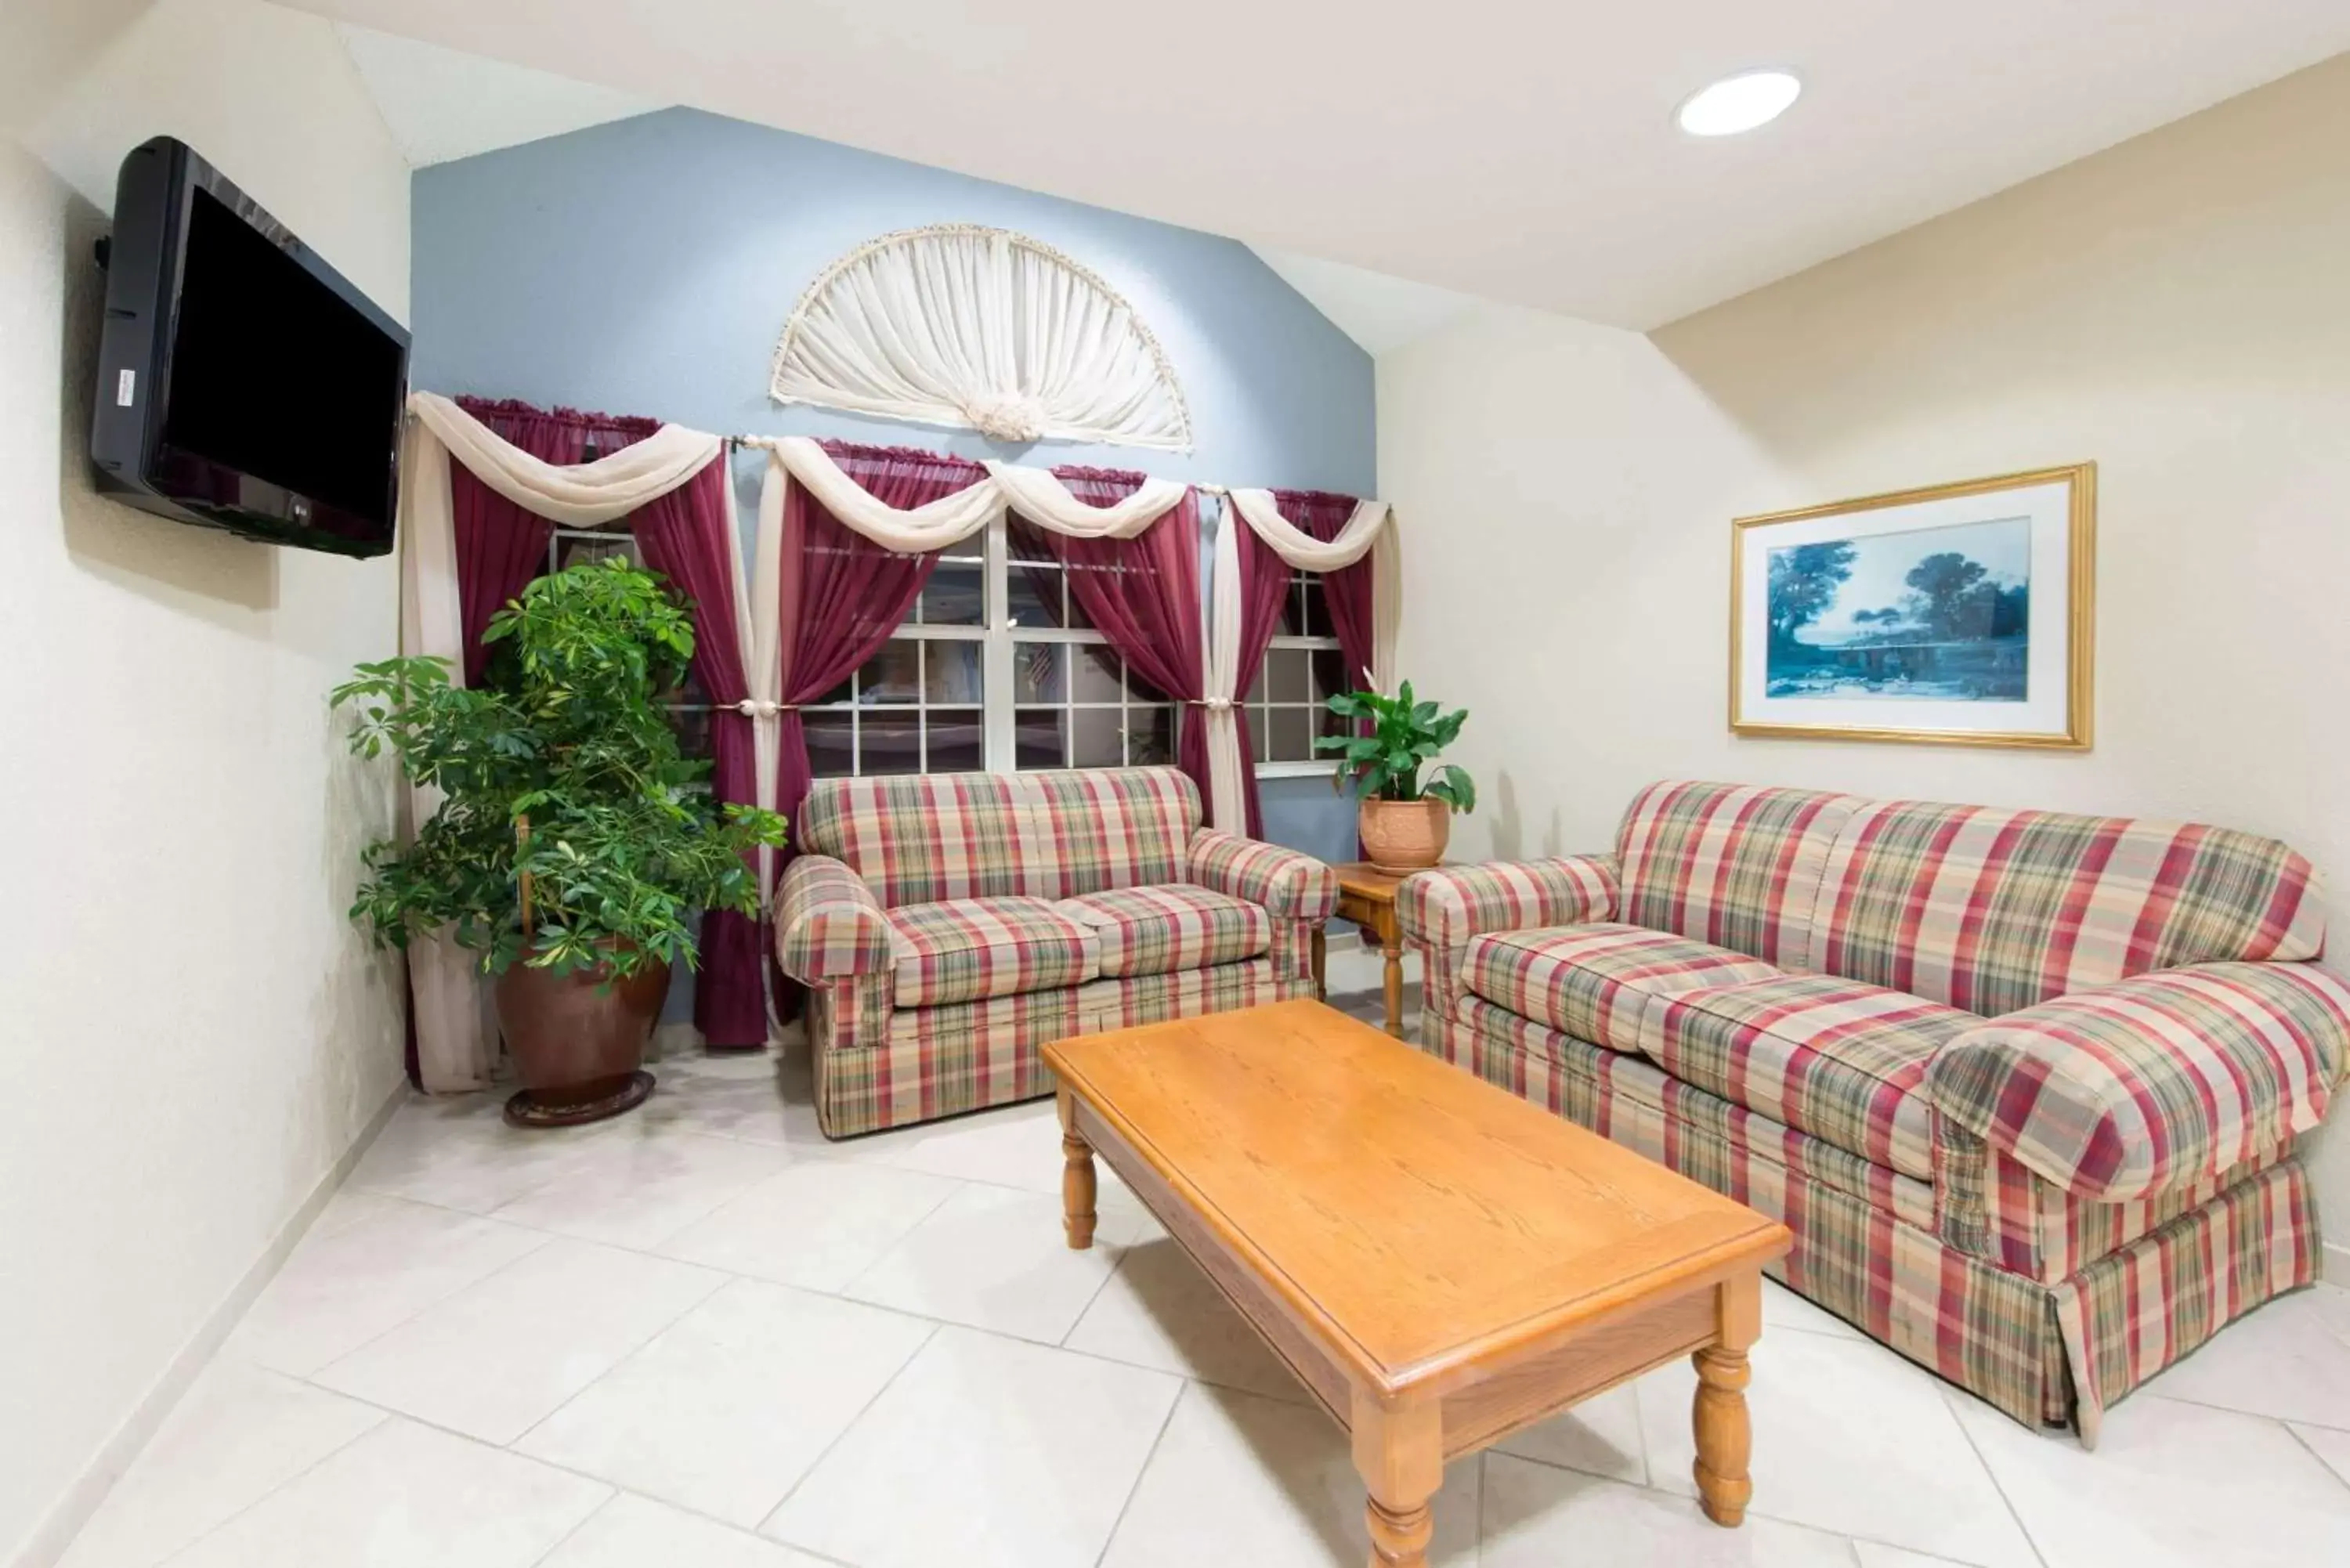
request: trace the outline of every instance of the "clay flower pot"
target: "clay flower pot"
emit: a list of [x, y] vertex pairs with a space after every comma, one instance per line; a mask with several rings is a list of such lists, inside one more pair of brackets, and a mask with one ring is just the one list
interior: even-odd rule
[[1449, 838], [1451, 808], [1444, 801], [1430, 798], [1400, 802], [1366, 796], [1359, 805], [1359, 833], [1373, 865], [1382, 871], [1403, 872], [1431, 867], [1440, 864]]
[[671, 971], [666, 962], [650, 964], [605, 988], [606, 972], [581, 971], [565, 976], [517, 961], [497, 977], [493, 991], [497, 1019], [523, 1088], [505, 1104], [505, 1120], [517, 1127], [567, 1127], [618, 1116], [642, 1103], [655, 1086], [652, 1075], [642, 1070], [644, 1051], [669, 991]]

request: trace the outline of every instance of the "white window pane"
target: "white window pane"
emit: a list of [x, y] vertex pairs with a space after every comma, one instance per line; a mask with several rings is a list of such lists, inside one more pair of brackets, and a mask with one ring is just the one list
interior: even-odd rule
[[858, 750], [859, 771], [867, 776], [920, 773], [922, 769], [920, 716], [911, 711], [868, 711], [858, 715], [859, 732]]
[[1353, 691], [1360, 682], [1349, 678], [1343, 653], [1333, 648], [1310, 650], [1311, 700], [1319, 704], [1332, 695]]
[[803, 712], [803, 722], [813, 776], [818, 777], [849, 776], [855, 772], [854, 715], [843, 710], [825, 712]]
[[927, 771], [932, 773], [975, 772], [984, 768], [983, 710], [977, 709], [933, 709], [927, 713]]
[[1275, 648], [1269, 651], [1267, 700], [1274, 703], [1305, 703], [1312, 701], [1310, 670], [1311, 659], [1310, 650], [1295, 648]]
[[1124, 761], [1121, 712], [1118, 709], [1081, 708], [1072, 712], [1071, 765], [1078, 767], [1119, 766]]
[[1118, 703], [1120, 700], [1120, 658], [1105, 645], [1092, 644], [1072, 648], [1075, 680], [1074, 700], [1079, 703]]
[[1312, 740], [1315, 727], [1313, 710], [1302, 707], [1276, 707], [1269, 709], [1269, 741], [1263, 761], [1283, 763], [1309, 761], [1313, 759]]
[[1056, 769], [1067, 766], [1067, 715], [1062, 709], [1017, 709], [1015, 715], [1015, 766], [1024, 769]]
[[984, 576], [982, 566], [941, 563], [933, 570], [918, 600], [915, 618], [922, 625], [975, 627], [984, 626]]
[[[911, 639], [893, 639], [858, 672], [858, 701], [861, 704], [912, 704], [918, 702], [920, 681], [920, 642]], [[910, 767], [890, 771], [911, 772], [919, 769]]]
[[1175, 762], [1176, 709], [1170, 705], [1127, 710], [1127, 762], [1133, 766], [1170, 764]]
[[1305, 635], [1320, 638], [1335, 637], [1335, 633], [1328, 613], [1326, 592], [1319, 574], [1306, 576], [1302, 591], [1305, 607], [1303, 624]]
[[958, 640], [932, 639], [923, 645], [924, 689], [928, 702], [934, 707], [951, 705], [979, 705], [983, 703], [983, 648], [980, 643]]
[[1066, 669], [1068, 650], [1062, 644], [1038, 642], [1017, 642], [1014, 648], [1014, 685], [1013, 701], [1016, 703], [1059, 704], [1065, 700], [1067, 684]]

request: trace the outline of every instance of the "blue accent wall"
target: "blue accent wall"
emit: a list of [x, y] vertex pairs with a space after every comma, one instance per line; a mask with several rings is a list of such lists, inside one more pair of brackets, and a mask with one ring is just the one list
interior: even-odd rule
[[[412, 191], [413, 382], [421, 388], [644, 414], [716, 431], [833, 436], [1045, 463], [1075, 462], [1139, 469], [1185, 481], [1373, 493], [1373, 361], [1240, 243], [681, 108], [419, 170]], [[1058, 441], [1008, 449], [976, 434], [771, 402], [766, 392], [772, 350], [799, 295], [828, 262], [884, 232], [959, 220], [1016, 229], [1066, 252], [1118, 288], [1161, 341], [1189, 402], [1198, 448], [1191, 455]]]
[[[412, 383], [421, 389], [650, 416], [719, 432], [830, 436], [1049, 464], [1074, 462], [1134, 469], [1183, 481], [1374, 493], [1373, 361], [1241, 243], [702, 112], [678, 108], [420, 170], [412, 187]], [[789, 313], [816, 273], [839, 255], [884, 232], [944, 222], [971, 222], [1016, 229], [1055, 246], [1099, 274], [1127, 297], [1161, 342], [1189, 402], [1197, 450], [1188, 454], [1059, 441], [1009, 448], [974, 433], [773, 403], [766, 395], [771, 355]], [[1267, 836], [1327, 858], [1353, 857], [1353, 805], [1312, 778], [1263, 781]], [[755, 462], [745, 457], [737, 472], [747, 519], [755, 484]]]

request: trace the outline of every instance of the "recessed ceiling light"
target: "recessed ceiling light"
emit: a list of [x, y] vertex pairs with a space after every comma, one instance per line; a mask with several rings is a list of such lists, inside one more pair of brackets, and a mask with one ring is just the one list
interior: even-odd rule
[[1710, 137], [1731, 135], [1752, 130], [1779, 117], [1797, 99], [1803, 84], [1789, 71], [1767, 69], [1744, 72], [1718, 81], [1693, 95], [1681, 105], [1676, 117], [1681, 129], [1693, 136]]

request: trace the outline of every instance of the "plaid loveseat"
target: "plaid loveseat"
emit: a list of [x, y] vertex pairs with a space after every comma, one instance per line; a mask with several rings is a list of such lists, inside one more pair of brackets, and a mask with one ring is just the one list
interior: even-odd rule
[[1423, 962], [1425, 1048], [1783, 1220], [1797, 1239], [1777, 1272], [1792, 1288], [2028, 1424], [2073, 1424], [2093, 1442], [2103, 1408], [2266, 1299], [2315, 1279], [2321, 1253], [2310, 1186], [2293, 1146], [2321, 1121], [2350, 1043], [2350, 987], [2317, 964], [2324, 935], [2319, 884], [2308, 862], [2279, 842], [2218, 828], [1673, 781], [1650, 787], [1630, 805], [1612, 854], [1422, 872], [1399, 888], [1399, 924]]
[[806, 988], [819, 1125], [834, 1138], [1043, 1096], [1055, 1087], [1037, 1047], [1066, 1036], [1240, 1008], [1312, 993], [1311, 940], [1336, 907], [1336, 875], [1307, 856], [1202, 826], [1195, 784], [1172, 767], [1012, 774], [943, 774], [818, 781], [799, 814], [800, 855], [785, 872], [775, 925], [780, 967]]

